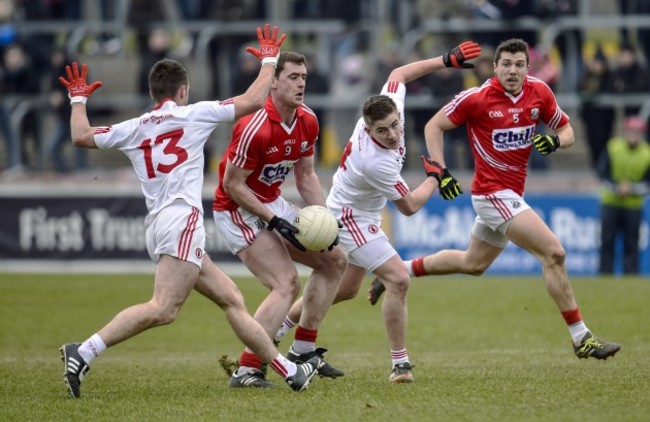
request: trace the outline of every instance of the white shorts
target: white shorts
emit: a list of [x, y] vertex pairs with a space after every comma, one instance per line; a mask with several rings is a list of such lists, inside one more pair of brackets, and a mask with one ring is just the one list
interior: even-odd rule
[[531, 208], [521, 196], [509, 189], [486, 195], [472, 195], [472, 204], [477, 215], [473, 229], [472, 234], [477, 238], [500, 248], [505, 248], [508, 242], [506, 232], [514, 217], [520, 213]]
[[381, 214], [375, 215], [368, 215], [360, 214], [356, 211], [350, 208], [344, 207], [341, 211], [333, 210], [336, 217], [342, 222], [343, 227], [339, 232], [339, 246], [348, 253], [348, 258], [350, 263], [365, 268], [370, 271], [373, 271], [397, 253], [384, 232], [381, 227]]
[[[247, 247], [251, 245], [261, 230], [266, 230], [267, 223], [256, 215], [249, 212], [241, 208], [231, 211], [213, 211], [213, 217], [220, 235], [224, 238], [226, 244], [233, 254], [236, 254]], [[269, 203], [264, 204], [273, 214], [290, 222], [294, 220], [299, 211], [298, 207], [279, 196], [277, 199]]]
[[205, 232], [202, 212], [197, 208], [192, 206], [181, 200], [176, 200], [161, 210], [153, 219], [146, 228], [146, 244], [148, 253], [154, 262], [158, 262], [161, 255], [169, 255], [195, 264], [201, 267], [205, 244]]

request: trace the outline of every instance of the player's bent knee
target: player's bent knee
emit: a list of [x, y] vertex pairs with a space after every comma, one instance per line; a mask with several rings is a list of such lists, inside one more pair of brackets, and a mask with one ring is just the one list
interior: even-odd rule
[[408, 274], [404, 272], [404, 274], [393, 277], [383, 280], [385, 285], [388, 290], [401, 297], [405, 297], [407, 293], [410, 283], [410, 278]]
[[348, 260], [346, 255], [339, 247], [330, 253], [329, 262], [329, 268], [341, 273], [342, 274], [348, 266]]
[[467, 268], [466, 273], [466, 274], [478, 277], [479, 276], [483, 275], [485, 272], [489, 267], [490, 266], [482, 263], [476, 263], [478, 264], [471, 265]]
[[161, 326], [170, 324], [174, 322], [180, 310], [180, 306], [173, 306], [169, 307], [155, 306], [155, 310], [152, 314], [151, 319], [151, 326]]
[[318, 261], [312, 268], [316, 271], [322, 272], [332, 276], [332, 278], [340, 278], [347, 267], [348, 263], [347, 255], [339, 248], [335, 248], [332, 252], [321, 252]]
[[563, 266], [565, 262], [566, 256], [566, 251], [561, 245], [557, 245], [557, 246], [550, 250], [545, 258], [545, 264], [551, 266]]
[[275, 282], [272, 286], [271, 291], [284, 297], [293, 298], [293, 299], [297, 298], [301, 288], [300, 280], [297, 273], [289, 279]]
[[336, 303], [348, 300], [354, 299], [358, 294], [359, 289], [357, 288], [350, 287], [339, 285], [339, 289], [337, 291], [334, 303]]

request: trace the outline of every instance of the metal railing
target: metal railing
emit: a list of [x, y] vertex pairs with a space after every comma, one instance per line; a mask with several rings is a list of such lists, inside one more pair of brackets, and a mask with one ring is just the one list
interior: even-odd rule
[[[592, 28], [650, 29], [650, 16], [580, 16], [560, 17], [550, 20], [528, 17], [507, 21], [508, 30], [537, 31], [543, 47], [551, 47], [560, 35], [567, 35], [567, 60], [563, 63], [564, 75], [570, 75], [569, 80], [564, 80], [564, 89], [556, 96], [563, 109], [578, 110], [585, 100], [576, 91], [579, 69], [576, 57], [581, 56], [581, 45], [569, 35], [574, 31], [582, 31]], [[266, 22], [253, 20], [230, 22], [210, 20], [188, 21], [173, 20], [164, 22], [151, 22], [156, 26], [195, 35], [195, 63], [199, 70], [195, 73], [198, 77], [209, 78], [211, 66], [210, 45], [217, 37], [233, 35], [254, 35], [255, 28]], [[105, 33], [123, 37], [129, 28], [126, 17], [129, 0], [118, 0], [116, 18], [112, 21], [55, 21], [21, 22], [17, 27], [18, 34], [68, 33], [67, 49], [75, 53], [79, 50], [81, 43], [87, 36]], [[495, 32], [503, 30], [504, 23], [498, 21], [452, 18], [447, 20], [430, 19], [407, 31], [401, 41], [401, 51], [404, 57], [415, 49], [419, 41], [431, 34], [442, 34], [476, 32]], [[333, 39], [345, 33], [349, 29], [344, 22], [337, 20], [311, 21], [287, 20], [277, 22], [287, 34], [314, 34], [318, 37], [319, 53], [327, 55], [318, 59], [330, 64], [333, 60]], [[650, 96], [643, 94], [600, 94], [588, 98], [591, 103], [608, 106], [618, 109], [629, 106], [640, 106], [640, 115], [647, 120], [650, 116]], [[137, 95], [102, 95], [93, 98], [89, 108], [100, 107], [118, 110], [132, 110], [135, 116], [149, 102], [148, 98]], [[17, 135], [26, 113], [47, 104], [43, 96], [2, 99], [10, 109], [11, 125]], [[361, 99], [355, 98], [338, 98], [333, 95], [316, 95], [310, 94], [306, 102], [312, 107], [329, 111], [348, 110], [358, 113]], [[369, 62], [376, 63], [381, 45], [382, 32], [376, 29], [382, 24], [381, 19], [388, 20], [392, 17], [382, 15], [379, 22], [360, 23], [357, 29], [368, 34], [370, 39]], [[443, 105], [441, 99], [434, 96], [407, 96], [408, 109], [437, 109]], [[216, 63], [219, 69], [219, 85], [228, 89], [231, 79], [229, 57], [223, 52], [217, 52]], [[127, 60], [122, 56], [115, 60]]]

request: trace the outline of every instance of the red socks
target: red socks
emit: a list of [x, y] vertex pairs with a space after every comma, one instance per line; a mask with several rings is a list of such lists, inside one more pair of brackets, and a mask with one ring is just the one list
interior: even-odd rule
[[413, 275], [416, 277], [423, 276], [427, 275], [427, 274], [424, 268], [424, 262], [423, 264], [424, 257], [420, 257], [413, 260], [412, 259], [412, 263]]
[[248, 351], [243, 351], [240, 357], [239, 365], [244, 367], [248, 367], [252, 368], [261, 369], [262, 365], [262, 360], [256, 355], [252, 353], [246, 352]]
[[575, 309], [567, 311], [565, 311], [561, 313], [567, 325], [569, 325], [569, 326], [582, 321], [582, 318], [580, 313], [579, 308], [575, 308]]
[[318, 330], [311, 330], [303, 328], [299, 325], [296, 330], [294, 339], [298, 341], [302, 341], [306, 342], [315, 343], [317, 338]]

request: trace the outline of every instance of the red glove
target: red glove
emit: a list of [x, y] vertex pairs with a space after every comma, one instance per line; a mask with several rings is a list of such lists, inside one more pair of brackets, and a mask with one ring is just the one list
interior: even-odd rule
[[252, 54], [256, 57], [261, 60], [262, 64], [272, 64], [276, 66], [279, 55], [281, 46], [286, 38], [286, 34], [282, 34], [278, 40], [277, 36], [278, 30], [277, 26], [274, 26], [272, 34], [270, 31], [270, 25], [265, 23], [264, 29], [264, 33], [260, 27], [257, 28], [257, 33], [259, 44], [259, 49], [247, 46], [246, 51]]
[[97, 81], [88, 86], [86, 81], [87, 73], [87, 64], [82, 65], [81, 75], [80, 76], [77, 62], [73, 62], [72, 67], [68, 65], [66, 68], [67, 80], [63, 77], [59, 77], [59, 81], [67, 88], [69, 97], [71, 101], [71, 104], [78, 103], [86, 103], [87, 99], [91, 96], [94, 91], [103, 85], [102, 81]]
[[468, 63], [463, 63], [467, 60], [475, 58], [479, 56], [481, 52], [481, 48], [480, 45], [472, 41], [466, 41], [455, 47], [443, 56], [443, 61], [446, 67], [452, 67], [462, 69], [466, 69], [475, 68], [474, 64]]
[[443, 169], [439, 163], [431, 160], [423, 155], [421, 157], [425, 171], [427, 176], [436, 178], [440, 182], [441, 177], [443, 173]]

